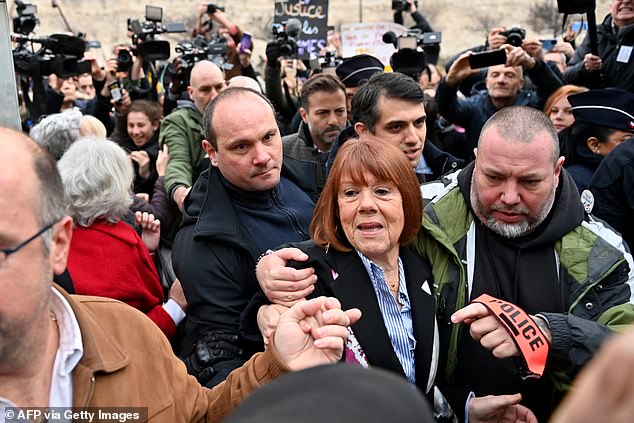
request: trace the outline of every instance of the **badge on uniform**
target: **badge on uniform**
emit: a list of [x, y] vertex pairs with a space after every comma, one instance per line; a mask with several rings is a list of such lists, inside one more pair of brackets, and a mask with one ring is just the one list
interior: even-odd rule
[[591, 191], [589, 190], [584, 190], [581, 194], [581, 201], [583, 206], [586, 213], [589, 214], [592, 212], [594, 204], [594, 197]]

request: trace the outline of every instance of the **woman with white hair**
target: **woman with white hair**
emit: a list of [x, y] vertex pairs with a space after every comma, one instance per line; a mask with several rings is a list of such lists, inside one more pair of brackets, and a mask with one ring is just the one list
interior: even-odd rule
[[132, 165], [125, 152], [116, 143], [104, 139], [84, 138], [75, 142], [57, 163], [65, 188], [65, 197], [75, 224], [68, 260], [68, 270], [77, 294], [102, 296], [120, 300], [138, 309], [148, 315], [168, 337], [175, 333], [176, 326], [184, 317], [185, 301], [178, 280], [172, 286], [169, 300], [163, 305], [164, 293], [152, 256], [158, 246], [160, 235], [160, 222], [150, 214], [137, 212], [134, 221], [142, 226], [142, 236], [122, 220], [132, 202], [131, 191], [133, 172]]
[[94, 117], [89, 115], [84, 115], [77, 109], [72, 109], [62, 112], [49, 115], [44, 118], [38, 123], [32, 127], [29, 134], [35, 141], [49, 152], [53, 156], [55, 160], [59, 160], [66, 150], [80, 137], [93, 135], [103, 137], [106, 135], [106, 130], [102, 123]]

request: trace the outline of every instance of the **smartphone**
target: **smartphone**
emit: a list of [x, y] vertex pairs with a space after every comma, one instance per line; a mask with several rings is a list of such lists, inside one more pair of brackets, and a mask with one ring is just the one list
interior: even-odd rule
[[247, 50], [251, 50], [252, 46], [251, 38], [252, 38], [251, 34], [244, 31], [241, 39], [240, 42], [240, 52], [244, 53]]
[[469, 64], [472, 69], [482, 68], [506, 63], [506, 49], [497, 49], [495, 50], [477, 53], [475, 53], [468, 57]]
[[108, 84], [108, 88], [110, 92], [111, 97], [115, 102], [119, 103], [123, 100], [123, 95], [121, 90], [121, 86], [118, 80], [114, 80], [116, 81], [113, 81]]
[[548, 38], [550, 39], [541, 39], [539, 40], [542, 45], [542, 49], [546, 52], [547, 52], [553, 49], [557, 43], [557, 39], [553, 38]]
[[571, 30], [577, 32], [581, 30], [586, 31], [588, 30], [588, 23], [584, 21], [585, 22], [573, 22], [571, 25]]

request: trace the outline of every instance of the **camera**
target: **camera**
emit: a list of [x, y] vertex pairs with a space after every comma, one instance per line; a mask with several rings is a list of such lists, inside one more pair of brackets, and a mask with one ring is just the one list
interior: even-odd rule
[[559, 13], [574, 14], [579, 14], [591, 12], [594, 12], [596, 8], [596, 0], [557, 0]]
[[[391, 8], [396, 12], [400, 12], [405, 11], [408, 5], [406, 0], [392, 0], [392, 4]], [[418, 1], [414, 1], [415, 6], [418, 7]]]
[[301, 28], [301, 23], [296, 19], [289, 19], [288, 21], [284, 21], [281, 23], [274, 23], [272, 26], [272, 32], [280, 52], [280, 56], [287, 57], [296, 56], [298, 49], [296, 39]]
[[209, 14], [213, 14], [217, 11], [220, 11], [224, 12], [225, 10], [225, 8], [214, 4], [213, 3], [209, 3], [208, 5], [207, 3], [207, 8], [206, 13]]
[[[90, 61], [81, 61], [88, 44], [84, 39], [82, 34], [79, 36], [63, 34], [56, 34], [40, 37], [30, 36], [40, 20], [36, 17], [37, 7], [25, 1], [16, 0], [16, 7], [17, 15], [13, 19], [14, 31], [11, 35], [12, 40], [16, 45], [12, 52], [15, 70], [19, 74], [36, 78], [54, 74], [62, 78], [67, 78], [92, 71]], [[34, 48], [36, 44], [40, 45], [39, 49]]]
[[37, 12], [37, 6], [25, 1], [15, 0], [17, 16], [13, 18], [13, 32], [20, 34], [27, 35], [33, 32], [39, 23], [39, 19], [35, 15]]
[[515, 47], [521, 47], [522, 43], [526, 36], [526, 30], [522, 28], [515, 26], [499, 34], [503, 35], [507, 37], [506, 43]]
[[218, 35], [210, 40], [206, 40], [203, 36], [198, 36], [192, 40], [187, 40], [181, 41], [176, 45], [175, 51], [180, 54], [179, 58], [181, 63], [181, 73], [177, 72], [175, 67], [171, 64], [167, 67], [166, 72], [171, 79], [178, 78], [181, 87], [186, 87], [189, 83], [191, 70], [196, 63], [202, 60], [210, 60], [223, 70], [231, 70], [233, 66], [227, 59], [228, 48], [226, 39], [222, 35]]
[[[85, 73], [90, 73], [91, 65], [89, 61], [81, 61], [85, 48], [85, 41], [78, 37], [61, 34], [53, 34], [49, 36], [37, 38], [14, 34], [11, 39], [19, 45], [13, 51], [14, 66], [17, 72], [24, 75], [39, 77], [54, 74], [61, 78], [67, 78]], [[33, 53], [33, 43], [37, 43], [43, 46]]]
[[383, 35], [383, 42], [389, 44], [393, 44], [397, 51], [390, 57], [390, 64], [394, 71], [411, 76], [415, 79], [419, 77], [426, 65], [425, 48], [438, 47], [442, 40], [442, 34], [439, 32], [430, 32], [424, 33], [419, 29], [411, 29], [398, 36], [394, 32], [389, 31]]
[[336, 56], [336, 51], [327, 50], [324, 55], [310, 60], [310, 67], [314, 73], [322, 73], [336, 75], [335, 69], [343, 62], [342, 58]]
[[155, 35], [163, 33], [179, 33], [186, 32], [186, 27], [184, 23], [162, 23], [163, 14], [162, 7], [146, 6], [145, 21], [141, 23], [138, 19], [128, 18], [128, 29], [133, 33], [132, 38], [132, 44], [137, 46], [135, 53], [142, 57], [147, 61], [166, 60], [170, 57], [170, 45], [168, 41], [160, 40], [156, 40]]
[[117, 55], [117, 71], [122, 72], [129, 72], [132, 66], [133, 58], [132, 60], [132, 55], [129, 50], [125, 49], [120, 49]]

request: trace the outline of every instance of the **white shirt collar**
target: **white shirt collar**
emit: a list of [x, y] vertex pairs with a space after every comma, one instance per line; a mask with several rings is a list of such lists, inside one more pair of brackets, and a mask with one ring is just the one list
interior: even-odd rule
[[57, 321], [60, 335], [60, 341], [53, 368], [49, 405], [53, 407], [72, 407], [72, 372], [82, 358], [84, 350], [79, 325], [70, 305], [66, 299], [54, 288], [52, 288], [54, 294], [51, 303], [51, 308]]

